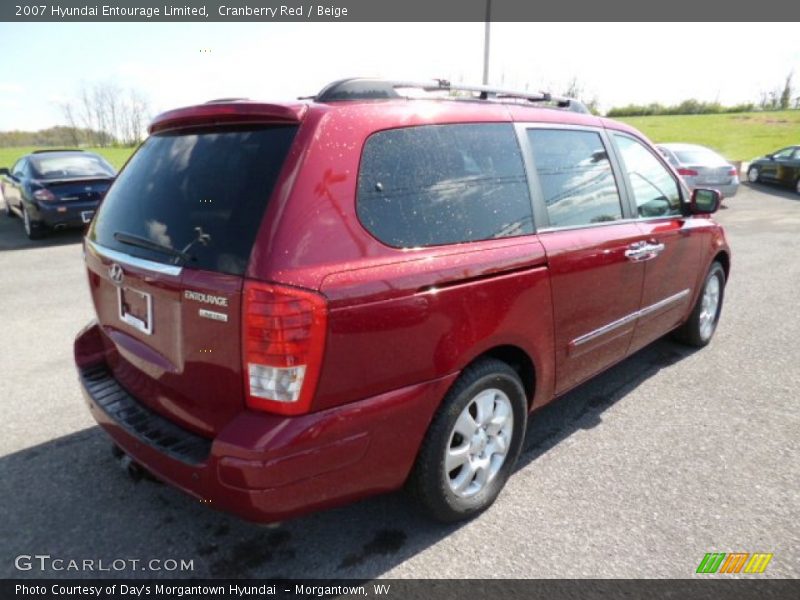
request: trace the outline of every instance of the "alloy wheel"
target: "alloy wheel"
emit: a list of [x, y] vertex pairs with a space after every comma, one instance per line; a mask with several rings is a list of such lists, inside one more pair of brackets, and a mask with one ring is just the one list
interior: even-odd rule
[[702, 302], [702, 308], [699, 317], [699, 328], [700, 334], [703, 340], [709, 340], [713, 333], [716, 323], [719, 306], [720, 296], [720, 281], [718, 276], [714, 275], [707, 282], [703, 293]]
[[751, 167], [748, 171], [748, 181], [751, 183], [755, 183], [758, 181], [759, 177], [759, 171], [757, 167]]
[[445, 477], [452, 492], [462, 498], [473, 497], [484, 489], [496, 476], [505, 462], [511, 443], [514, 419], [511, 401], [502, 390], [491, 388], [482, 391], [469, 402], [458, 417], [450, 436], [450, 440], [445, 452]]

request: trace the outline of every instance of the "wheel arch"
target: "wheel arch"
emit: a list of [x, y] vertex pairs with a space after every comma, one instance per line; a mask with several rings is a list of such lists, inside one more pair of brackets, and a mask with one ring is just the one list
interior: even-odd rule
[[501, 361], [509, 365], [519, 376], [522, 382], [526, 396], [529, 410], [532, 406], [534, 398], [536, 394], [537, 372], [535, 364], [533, 360], [527, 352], [520, 347], [512, 344], [506, 344], [493, 347], [476, 356], [465, 368], [474, 363], [484, 358], [493, 358]]
[[720, 250], [713, 258], [712, 262], [719, 262], [723, 268], [725, 275], [725, 281], [727, 282], [729, 278], [730, 268], [730, 256], [728, 252], [724, 250]]

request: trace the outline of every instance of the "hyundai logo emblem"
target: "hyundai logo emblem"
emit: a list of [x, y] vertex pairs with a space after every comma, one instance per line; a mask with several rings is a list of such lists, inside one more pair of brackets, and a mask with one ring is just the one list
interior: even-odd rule
[[109, 275], [111, 280], [114, 284], [119, 286], [122, 285], [124, 278], [124, 273], [122, 267], [117, 263], [113, 263], [109, 268]]

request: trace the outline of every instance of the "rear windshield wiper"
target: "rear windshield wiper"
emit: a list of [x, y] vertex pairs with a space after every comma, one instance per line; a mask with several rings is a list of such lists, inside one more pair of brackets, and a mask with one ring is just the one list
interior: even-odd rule
[[124, 244], [130, 245], [166, 254], [180, 260], [184, 263], [193, 259], [192, 255], [158, 243], [138, 235], [122, 232], [115, 232], [113, 236], [116, 240]]

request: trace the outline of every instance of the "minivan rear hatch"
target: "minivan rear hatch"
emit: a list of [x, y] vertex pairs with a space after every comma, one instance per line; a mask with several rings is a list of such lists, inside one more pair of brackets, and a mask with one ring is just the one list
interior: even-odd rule
[[243, 278], [259, 226], [299, 125], [283, 118], [271, 123], [242, 123], [213, 119], [201, 111], [162, 123], [128, 162], [107, 194], [86, 237], [86, 259], [93, 302], [105, 336], [106, 360], [116, 380], [143, 404], [175, 422], [202, 435], [212, 436], [245, 406], [241, 359], [241, 299]]

